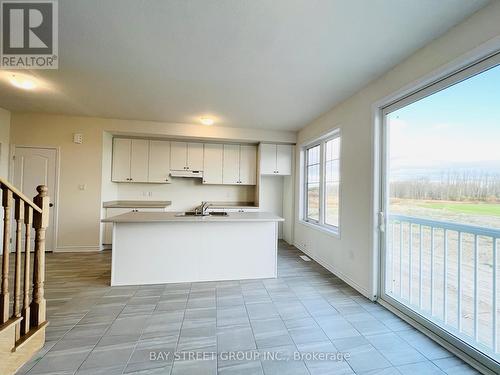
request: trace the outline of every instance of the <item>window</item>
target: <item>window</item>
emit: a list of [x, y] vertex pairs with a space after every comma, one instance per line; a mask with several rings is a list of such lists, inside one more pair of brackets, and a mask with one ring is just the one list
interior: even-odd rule
[[307, 209], [306, 216], [308, 220], [319, 222], [319, 217], [320, 209], [319, 211], [320, 197], [320, 145], [317, 145], [307, 149], [307, 160], [306, 169], [307, 181], [306, 179]]
[[340, 135], [337, 130], [334, 135], [330, 135], [319, 140], [309, 145], [304, 148], [305, 161], [304, 166], [304, 210], [303, 217], [304, 221], [316, 225], [338, 232], [339, 220], [340, 180]]

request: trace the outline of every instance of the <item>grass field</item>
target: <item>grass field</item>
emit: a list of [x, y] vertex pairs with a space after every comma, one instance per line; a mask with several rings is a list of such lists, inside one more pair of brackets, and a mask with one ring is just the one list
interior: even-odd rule
[[468, 202], [440, 201], [408, 199], [391, 199], [389, 210], [391, 213], [409, 216], [424, 218], [432, 220], [446, 221], [485, 227], [489, 228], [500, 229], [500, 203], [474, 202]]
[[448, 211], [455, 213], [462, 214], [478, 215], [493, 216], [500, 216], [500, 203], [469, 203], [441, 202], [437, 202], [425, 201], [417, 205], [423, 208], [436, 209]]

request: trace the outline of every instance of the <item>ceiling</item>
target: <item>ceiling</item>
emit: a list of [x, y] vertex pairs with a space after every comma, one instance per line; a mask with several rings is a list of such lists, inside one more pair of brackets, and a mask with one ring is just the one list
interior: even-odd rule
[[284, 130], [297, 130], [335, 105], [486, 4], [488, 0], [254, 0], [250, 1], [238, 0], [59, 0], [59, 70], [32, 70], [42, 87], [31, 92], [20, 90], [0, 81], [0, 107], [15, 111], [30, 111], [114, 118], [187, 123], [198, 123], [199, 116], [210, 115], [216, 119], [216, 125]]

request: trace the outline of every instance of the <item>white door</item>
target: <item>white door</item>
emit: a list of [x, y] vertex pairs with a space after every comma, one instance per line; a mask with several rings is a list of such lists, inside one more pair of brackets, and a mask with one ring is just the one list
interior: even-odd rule
[[132, 139], [131, 144], [131, 152], [130, 173], [130, 177], [132, 182], [148, 182], [148, 174], [149, 152], [149, 141], [140, 139]]
[[170, 141], [154, 141], [150, 141], [149, 158], [149, 182], [161, 183], [170, 182], [169, 174], [170, 172]]
[[240, 146], [227, 144], [223, 146], [223, 184], [240, 184], [239, 171]]
[[46, 251], [53, 251], [55, 242], [55, 208], [57, 204], [55, 200], [56, 178], [56, 169], [57, 151], [54, 149], [16, 146], [14, 152], [13, 184], [27, 196], [31, 198], [37, 195], [36, 186], [45, 184], [48, 188], [48, 193], [52, 207], [50, 208], [49, 225], [46, 234]]
[[276, 156], [277, 158], [276, 149], [276, 144], [260, 144], [260, 174], [271, 175], [276, 173]]
[[184, 142], [171, 142], [171, 153], [170, 166], [171, 170], [183, 170], [187, 168], [187, 144]]
[[131, 139], [115, 138], [113, 140], [113, 148], [112, 171], [112, 181], [117, 182], [126, 182], [130, 181], [130, 173], [131, 151]]
[[204, 156], [203, 179], [203, 184], [223, 184], [223, 144], [204, 144]]
[[257, 153], [256, 146], [250, 145], [240, 145], [240, 184], [247, 185], [256, 185], [256, 171]]
[[199, 171], [203, 170], [203, 143], [188, 143], [187, 164], [189, 170], [195, 171]]
[[292, 169], [292, 145], [277, 145], [276, 160], [276, 168], [277, 174], [282, 175], [291, 175]]

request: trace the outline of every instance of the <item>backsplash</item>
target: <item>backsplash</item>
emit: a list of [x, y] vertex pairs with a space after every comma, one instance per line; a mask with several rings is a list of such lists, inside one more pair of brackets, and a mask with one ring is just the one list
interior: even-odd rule
[[189, 178], [173, 178], [172, 184], [143, 184], [117, 183], [117, 200], [168, 200], [172, 201], [172, 205], [167, 209], [170, 211], [184, 211], [192, 209], [203, 201], [253, 202], [255, 199], [255, 186], [209, 185], [202, 185], [201, 180]]

